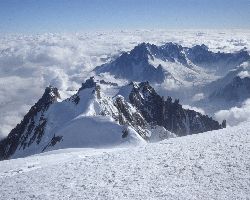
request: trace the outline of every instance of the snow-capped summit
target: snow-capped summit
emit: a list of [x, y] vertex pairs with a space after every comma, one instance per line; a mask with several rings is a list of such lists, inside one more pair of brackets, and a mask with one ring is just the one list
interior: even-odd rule
[[[153, 87], [147, 82], [137, 83], [133, 82], [121, 88], [117, 95], [110, 97], [105, 94], [111, 88], [116, 86], [112, 85], [107, 86], [100, 83], [103, 81], [96, 81], [92, 77], [84, 82], [78, 92], [69, 98], [62, 101], [55, 101], [60, 96], [57, 89], [52, 87], [46, 88], [45, 92], [41, 99], [35, 104], [25, 116], [21, 123], [16, 126], [10, 133], [7, 138], [0, 142], [1, 159], [22, 157], [51, 150], [67, 148], [98, 147], [108, 147], [127, 144], [136, 144], [148, 141], [157, 141], [171, 137], [187, 135], [222, 128], [220, 124], [207, 116], [202, 115], [194, 111], [183, 109], [178, 100], [172, 101], [170, 97], [166, 100], [157, 94]], [[101, 87], [106, 87], [104, 93]]]
[[108, 72], [114, 75], [119, 78], [125, 78], [129, 80], [134, 80], [138, 81], [149, 80], [153, 82], [163, 82], [164, 78], [164, 73], [162, 67], [160, 66], [155, 67], [149, 63], [149, 59], [153, 59], [153, 55], [151, 53], [150, 49], [154, 47], [153, 45], [142, 43], [137, 46], [132, 50], [128, 53], [126, 52], [124, 53], [119, 57], [115, 60], [110, 63], [100, 66], [95, 69], [95, 72], [98, 74], [106, 72]]
[[96, 83], [93, 76], [88, 79], [83, 83], [82, 82], [82, 87], [78, 89], [81, 90], [82, 90], [86, 88], [91, 88], [96, 87]]
[[157, 47], [154, 45], [152, 45], [148, 43], [142, 43], [138, 45], [133, 49], [131, 51], [129, 54], [133, 57], [136, 59], [134, 60], [147, 60], [148, 58], [148, 56], [152, 56], [151, 54], [151, 50], [153, 47]]
[[47, 86], [49, 87], [46, 87], [45, 91], [41, 99], [41, 101], [42, 101], [47, 104], [52, 103], [56, 101], [57, 101], [58, 97], [59, 99], [61, 98], [60, 95], [59, 90], [55, 87], [51, 86]]
[[180, 63], [185, 66], [185, 65], [189, 65], [188, 64], [184, 50], [185, 48], [178, 44], [177, 43], [169, 42], [160, 47], [159, 48], [163, 55], [163, 59], [165, 59], [165, 61], [173, 62], [177, 62]]

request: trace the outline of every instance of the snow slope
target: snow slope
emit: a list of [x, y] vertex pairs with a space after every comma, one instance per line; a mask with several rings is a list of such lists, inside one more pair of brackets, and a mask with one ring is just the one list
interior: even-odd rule
[[237, 126], [215, 131], [194, 135], [166, 140], [158, 143], [153, 143], [132, 148], [102, 149], [95, 150], [87, 149], [75, 149], [59, 150], [24, 158], [2, 161], [0, 163], [0, 199], [91, 199], [195, 199], [249, 199], [250, 195], [250, 122], [246, 122]]
[[[20, 134], [20, 132], [22, 136], [14, 141], [10, 142], [10, 145], [17, 144], [15, 151], [11, 154], [11, 158], [19, 158], [47, 151], [68, 148], [104, 148], [126, 144], [135, 145], [146, 142], [133, 128], [126, 125], [119, 124], [112, 116], [119, 113], [111, 98], [105, 96], [103, 92], [95, 89], [95, 82], [91, 82], [93, 79], [89, 79], [92, 85], [89, 86], [87, 82], [79, 90], [76, 94], [69, 98], [62, 101], [58, 98], [55, 102], [49, 104], [47, 109], [34, 111], [28, 114], [27, 117], [28, 124], [21, 123], [24, 131], [17, 130], [13, 135]], [[42, 102], [54, 95], [52, 91], [51, 93], [46, 92], [40, 100]], [[56, 88], [49, 87], [45, 90], [49, 91]], [[46, 103], [41, 103], [41, 107], [45, 108]], [[127, 133], [126, 137], [123, 137], [125, 129]], [[36, 134], [41, 130], [40, 137]], [[35, 105], [34, 107], [39, 107]]]

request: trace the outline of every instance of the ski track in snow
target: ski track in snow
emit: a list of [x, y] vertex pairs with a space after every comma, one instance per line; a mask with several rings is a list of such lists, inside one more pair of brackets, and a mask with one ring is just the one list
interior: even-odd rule
[[178, 138], [175, 138], [156, 143], [130, 148], [102, 149], [73, 149], [59, 150], [36, 155], [25, 158], [9, 160], [0, 162], [0, 200], [13, 199], [107, 199], [202, 199], [250, 199], [250, 122], [246, 122], [238, 126], [226, 128], [226, 129]]

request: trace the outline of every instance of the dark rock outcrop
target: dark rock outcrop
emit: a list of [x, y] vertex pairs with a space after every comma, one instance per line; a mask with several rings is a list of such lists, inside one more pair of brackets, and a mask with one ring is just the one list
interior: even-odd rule
[[87, 88], [91, 88], [96, 87], [96, 83], [94, 79], [94, 77], [91, 77], [88, 79], [83, 83], [82, 84], [81, 88], [79, 88], [79, 91], [84, 89]]
[[[50, 105], [57, 101], [57, 98], [61, 98], [57, 88], [50, 86], [45, 89], [45, 91], [43, 95], [34, 106], [32, 106], [28, 113], [24, 116], [23, 120], [13, 129], [11, 131], [8, 136], [8, 137], [1, 141], [0, 145], [1, 155], [0, 159], [6, 159], [15, 152], [17, 148], [21, 148], [24, 149], [28, 147], [34, 142], [38, 143], [39, 144], [43, 135], [45, 126], [46, 126], [47, 121], [45, 117], [44, 116], [44, 112], [48, 109]], [[39, 118], [39, 121], [36, 121], [35, 118]]]
[[131, 104], [135, 106], [142, 114], [148, 123], [153, 123], [164, 127], [168, 130], [180, 136], [199, 133], [222, 128], [222, 126], [216, 121], [209, 117], [192, 110], [183, 109], [178, 100], [172, 101], [171, 97], [168, 97], [167, 100], [157, 94], [153, 87], [150, 86], [148, 82], [143, 82], [138, 85], [131, 83], [134, 86], [129, 96]]
[[115, 117], [118, 119], [119, 124], [124, 125], [128, 125], [133, 127], [143, 138], [147, 140], [148, 139], [147, 130], [148, 123], [147, 122], [144, 118], [139, 111], [135, 112], [131, 112], [131, 105], [130, 105], [123, 99], [125, 98], [121, 96], [117, 96], [114, 102], [114, 104], [119, 112], [118, 116]]

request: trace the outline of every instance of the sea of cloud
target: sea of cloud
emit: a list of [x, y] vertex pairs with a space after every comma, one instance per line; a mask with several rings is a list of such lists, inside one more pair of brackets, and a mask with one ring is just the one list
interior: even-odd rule
[[216, 119], [221, 122], [225, 119], [228, 122], [226, 123], [230, 126], [233, 126], [245, 121], [250, 121], [250, 99], [248, 99], [244, 101], [241, 106], [237, 107], [236, 106], [231, 108], [228, 110], [221, 110], [215, 113], [215, 119]]
[[128, 51], [140, 42], [149, 42], [159, 45], [170, 41], [179, 43], [186, 46], [191, 46], [204, 43], [213, 51], [221, 51], [230, 52], [239, 50], [243, 48], [250, 50], [250, 30], [205, 30], [201, 31], [195, 30], [136, 30], [134, 31], [120, 31], [77, 33], [65, 33], [55, 34], [49, 33], [29, 35], [19, 34], [2, 34], [0, 37], [0, 139], [6, 137], [9, 132], [18, 123], [33, 104], [37, 101], [44, 91], [44, 88], [50, 84], [58, 87], [65, 97], [73, 90], [78, 88], [85, 78], [91, 75], [91, 71], [94, 67], [109, 61], [124, 51]]

